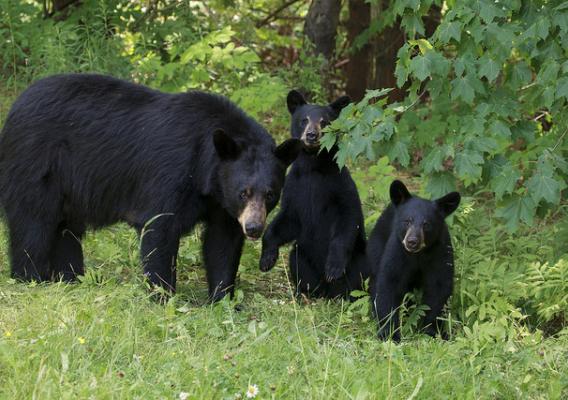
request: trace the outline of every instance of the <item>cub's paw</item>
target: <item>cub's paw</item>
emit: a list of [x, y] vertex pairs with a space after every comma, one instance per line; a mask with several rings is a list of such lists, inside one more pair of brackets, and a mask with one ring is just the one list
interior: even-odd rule
[[278, 249], [272, 250], [266, 250], [266, 251], [263, 249], [259, 264], [260, 269], [261, 271], [266, 272], [273, 268], [277, 260], [278, 256]]
[[328, 259], [328, 261], [325, 268], [325, 277], [328, 282], [330, 282], [338, 279], [342, 277], [345, 271], [345, 265], [342, 263], [335, 261], [329, 261]]

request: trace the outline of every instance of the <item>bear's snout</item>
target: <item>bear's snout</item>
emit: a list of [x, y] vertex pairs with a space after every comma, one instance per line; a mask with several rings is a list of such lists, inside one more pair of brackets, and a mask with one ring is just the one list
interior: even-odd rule
[[411, 226], [406, 232], [402, 243], [404, 247], [408, 252], [413, 253], [417, 253], [421, 251], [425, 247], [423, 230], [422, 229]]
[[238, 218], [240, 224], [247, 239], [254, 240], [259, 239], [263, 232], [265, 226], [267, 213], [264, 201], [257, 199], [252, 199], [247, 202], [244, 208]]
[[256, 222], [250, 222], [245, 224], [245, 233], [247, 237], [254, 239], [258, 239], [261, 235], [263, 231], [264, 227], [264, 225]]

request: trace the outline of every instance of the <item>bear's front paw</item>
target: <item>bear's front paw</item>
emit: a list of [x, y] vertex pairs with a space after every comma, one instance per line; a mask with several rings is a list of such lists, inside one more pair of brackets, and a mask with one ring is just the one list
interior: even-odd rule
[[345, 272], [345, 268], [344, 264], [336, 261], [328, 261], [325, 268], [326, 280], [329, 282], [339, 279], [344, 273]]
[[277, 260], [278, 256], [278, 249], [272, 250], [264, 250], [264, 248], [260, 259], [259, 266], [261, 271], [266, 272], [273, 268]]

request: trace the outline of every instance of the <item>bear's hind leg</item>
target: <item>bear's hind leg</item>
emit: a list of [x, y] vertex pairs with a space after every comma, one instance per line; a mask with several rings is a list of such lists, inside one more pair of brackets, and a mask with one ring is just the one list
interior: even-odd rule
[[50, 259], [52, 279], [57, 280], [62, 280], [66, 282], [71, 282], [76, 280], [77, 276], [84, 274], [84, 264], [83, 253], [81, 244], [81, 240], [85, 230], [84, 226], [70, 226], [67, 224], [61, 224], [57, 230], [53, 242], [50, 255]]
[[304, 294], [313, 297], [321, 297], [325, 295], [326, 286], [320, 273], [312, 267], [311, 263], [298, 244], [295, 243], [290, 253], [289, 262], [291, 283], [294, 287], [296, 295]]

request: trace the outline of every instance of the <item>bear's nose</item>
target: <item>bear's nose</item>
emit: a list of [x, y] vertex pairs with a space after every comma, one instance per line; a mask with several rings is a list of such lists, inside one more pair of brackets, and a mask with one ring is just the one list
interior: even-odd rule
[[409, 237], [408, 239], [407, 237], [406, 243], [409, 249], [415, 249], [418, 247], [419, 243], [418, 238], [413, 237]]
[[261, 236], [263, 229], [263, 224], [262, 224], [255, 222], [247, 222], [245, 226], [245, 232], [247, 236], [248, 237], [252, 239], [257, 239]]
[[315, 131], [311, 131], [306, 133], [306, 139], [310, 142], [315, 142], [317, 139], [317, 133]]

